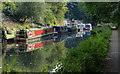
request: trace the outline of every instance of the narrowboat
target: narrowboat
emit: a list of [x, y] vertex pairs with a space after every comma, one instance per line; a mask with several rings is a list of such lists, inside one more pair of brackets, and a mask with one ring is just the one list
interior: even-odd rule
[[85, 24], [78, 24], [77, 26], [78, 32], [81, 31], [83, 31], [85, 27]]
[[92, 30], [92, 25], [90, 24], [86, 24], [85, 26], [85, 30]]
[[76, 31], [77, 29], [77, 23], [75, 21], [71, 21], [73, 22], [69, 22], [71, 23], [67, 25], [68, 32]]
[[53, 43], [54, 42], [53, 39], [48, 39], [50, 40], [47, 40], [35, 42], [28, 43], [24, 42], [18, 43], [16, 44], [16, 48], [17, 48], [15, 52], [22, 53], [26, 52], [30, 52], [36, 50], [44, 48], [44, 47], [49, 45]]
[[78, 23], [74, 20], [75, 21], [71, 21], [70, 24], [72, 26], [78, 25], [76, 24]]
[[113, 30], [117, 30], [117, 27], [114, 26], [110, 28]]
[[7, 32], [9, 31], [1, 30], [0, 32], [2, 33], [0, 33], [2, 38], [0, 38], [4, 40], [2, 41], [13, 40], [15, 38], [15, 34], [12, 30], [12, 33]]
[[23, 30], [17, 31], [16, 34], [15, 41], [27, 41], [32, 39], [41, 38], [53, 37], [54, 34], [53, 29], [52, 27], [43, 27], [41, 28], [35, 28]]
[[55, 32], [62, 33], [63, 32], [67, 32], [67, 26], [53, 26], [54, 33]]
[[111, 29], [112, 30], [117, 30], [117, 25], [116, 24], [114, 25], [109, 24], [109, 26]]
[[78, 27], [69, 25], [67, 26], [68, 32], [76, 31], [78, 29], [76, 28]]

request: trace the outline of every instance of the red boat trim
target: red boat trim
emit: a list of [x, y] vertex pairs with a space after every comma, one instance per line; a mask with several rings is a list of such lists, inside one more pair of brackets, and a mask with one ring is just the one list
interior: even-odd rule
[[26, 38], [29, 39], [39, 37], [41, 37], [45, 35], [54, 34], [54, 32], [46, 34], [45, 34], [32, 37]]

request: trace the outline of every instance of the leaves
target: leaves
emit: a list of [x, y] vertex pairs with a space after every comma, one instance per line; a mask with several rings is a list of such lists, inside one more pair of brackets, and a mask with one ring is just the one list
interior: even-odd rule
[[[99, 28], [95, 31], [96, 35], [92, 35], [91, 35], [89, 39], [84, 41], [80, 42], [79, 46], [76, 48], [75, 48], [69, 52], [68, 53], [66, 59], [63, 60], [63, 64], [64, 68], [63, 72], [101, 72], [103, 70], [105, 61], [104, 59], [108, 50], [109, 44], [109, 38], [111, 34], [111, 32], [110, 28], [109, 28], [106, 26]], [[95, 32], [91, 33], [93, 34]]]
[[[94, 22], [98, 23], [105, 22], [120, 23], [118, 20], [119, 18], [117, 17], [120, 17], [119, 11], [118, 7], [119, 8], [120, 3], [118, 2], [91, 2], [87, 3], [88, 2], [84, 3], [79, 3], [79, 5], [83, 7], [89, 15], [90, 16], [92, 17], [89, 19], [93, 20], [91, 21]], [[95, 17], [97, 18], [94, 18]]]
[[56, 25], [63, 21], [64, 19], [64, 15], [67, 10], [66, 3], [64, 2], [55, 2], [57, 3], [51, 2], [22, 2], [16, 3], [18, 2], [14, 3], [16, 2], [4, 2], [3, 5], [4, 3], [3, 13], [8, 16], [15, 18], [13, 19], [19, 22], [24, 23], [27, 21], [29, 21], [33, 22], [37, 24], [44, 25], [49, 24], [51, 26]]
[[68, 10], [65, 15], [65, 18], [72, 19], [81, 20], [85, 20], [86, 19], [86, 15], [84, 9], [79, 6], [79, 3], [75, 2], [68, 2], [67, 4]]

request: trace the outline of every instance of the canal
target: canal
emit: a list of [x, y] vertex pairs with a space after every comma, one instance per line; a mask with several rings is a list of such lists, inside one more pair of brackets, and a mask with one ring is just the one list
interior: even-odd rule
[[62, 59], [65, 58], [67, 52], [71, 50], [79, 45], [80, 41], [86, 40], [89, 35], [90, 35], [90, 31], [79, 31], [81, 32], [67, 33], [62, 33], [57, 36], [56, 36], [53, 38], [48, 39], [44, 40], [39, 40], [31, 42], [25, 43], [26, 42], [18, 43], [14, 43], [13, 41], [9, 41], [9, 43], [1, 45], [3, 46], [2, 51], [2, 71], [5, 72], [55, 72], [53, 71], [58, 63], [59, 64], [60, 64]]

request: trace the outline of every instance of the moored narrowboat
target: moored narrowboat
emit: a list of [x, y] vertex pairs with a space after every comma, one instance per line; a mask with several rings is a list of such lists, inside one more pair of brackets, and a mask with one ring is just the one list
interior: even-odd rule
[[76, 28], [78, 27], [69, 25], [67, 26], [68, 32], [76, 31], [78, 29]]
[[53, 26], [54, 33], [55, 32], [62, 33], [63, 32], [67, 32], [67, 26]]
[[40, 28], [35, 28], [23, 30], [17, 31], [16, 34], [15, 41], [25, 41], [37, 38], [43, 38], [41, 37], [45, 38], [43, 37], [49, 37], [54, 35], [53, 28], [51, 27], [44, 27]]
[[85, 24], [78, 24], [77, 26], [78, 32], [81, 31], [83, 31], [85, 27]]
[[92, 25], [90, 24], [86, 24], [85, 26], [85, 30], [92, 30]]

